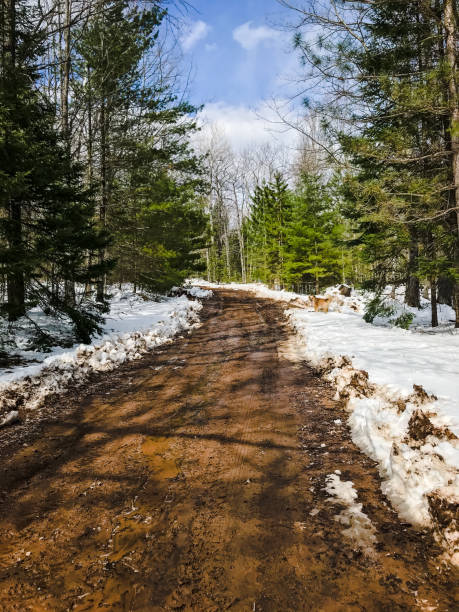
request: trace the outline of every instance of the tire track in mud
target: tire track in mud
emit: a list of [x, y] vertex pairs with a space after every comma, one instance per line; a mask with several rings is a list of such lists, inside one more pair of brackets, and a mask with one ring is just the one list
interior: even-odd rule
[[[457, 574], [441, 560], [441, 553], [431, 536], [399, 521], [380, 491], [375, 463], [360, 453], [350, 440], [342, 407], [331, 399], [331, 390], [303, 363], [291, 363], [284, 357], [289, 335], [280, 305], [242, 292], [219, 291], [205, 305], [202, 326], [187, 336], [106, 376], [94, 377], [90, 388], [60, 398], [47, 407], [46, 420], [0, 437], [0, 610], [209, 610], [265, 611], [406, 610], [455, 610]], [[342, 535], [344, 526], [334, 519], [344, 508], [324, 490], [326, 476], [340, 470], [342, 480], [352, 480], [365, 513], [375, 527], [377, 541], [370, 555]]]

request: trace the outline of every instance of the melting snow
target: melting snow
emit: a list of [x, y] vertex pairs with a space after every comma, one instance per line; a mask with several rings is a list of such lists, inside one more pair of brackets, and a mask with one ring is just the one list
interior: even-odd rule
[[191, 288], [187, 288], [187, 294], [191, 296], [196, 298], [203, 299], [210, 297], [212, 295], [212, 291], [203, 289], [199, 287], [193, 286], [189, 287]]
[[[0, 422], [0, 426], [6, 425], [18, 417], [16, 407], [39, 408], [50, 395], [59, 394], [71, 385], [85, 381], [92, 372], [113, 370], [124, 362], [139, 358], [146, 352], [171, 340], [177, 333], [194, 328], [199, 324], [198, 314], [203, 305], [198, 301], [189, 300], [186, 296], [154, 299], [133, 293], [126, 287], [115, 292], [112, 298], [110, 312], [105, 321], [103, 335], [95, 339], [91, 345], [76, 345], [70, 349], [55, 348], [51, 354], [33, 354], [37, 364], [0, 370], [0, 411], [6, 414]], [[192, 291], [194, 297], [208, 297], [211, 292]]]
[[335, 515], [334, 519], [347, 527], [341, 532], [369, 555], [373, 550], [373, 546], [376, 541], [376, 531], [368, 516], [362, 512], [362, 504], [357, 502], [358, 494], [354, 487], [352, 481], [341, 481], [340, 477], [337, 473], [326, 476], [326, 490], [332, 497], [328, 500], [334, 503], [338, 502], [347, 507], [339, 514]]

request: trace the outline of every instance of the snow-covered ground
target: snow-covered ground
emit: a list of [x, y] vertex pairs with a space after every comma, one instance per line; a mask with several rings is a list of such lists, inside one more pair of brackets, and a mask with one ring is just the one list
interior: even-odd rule
[[[376, 318], [372, 324], [363, 321], [365, 304], [372, 296], [354, 292], [347, 299], [340, 295], [337, 288], [328, 289], [324, 295], [333, 297], [329, 313], [313, 312], [307, 297], [283, 291], [273, 291], [260, 284], [244, 285], [231, 284], [224, 286], [237, 290], [249, 290], [259, 296], [289, 303], [286, 314], [296, 334], [288, 345], [287, 356], [294, 360], [306, 360], [333, 385], [349, 411], [348, 423], [355, 443], [378, 463], [383, 482], [383, 491], [404, 520], [421, 527], [433, 527], [453, 562], [459, 563], [458, 505], [459, 499], [459, 332], [453, 328], [454, 312], [445, 305], [440, 310], [440, 326], [435, 329], [430, 328], [430, 310], [425, 300], [420, 310], [405, 307], [399, 294], [395, 301], [389, 300], [394, 312], [389, 316]], [[407, 310], [413, 314], [413, 322], [408, 330], [394, 327], [391, 321]]]
[[[102, 334], [94, 339], [91, 345], [75, 345], [70, 348], [54, 347], [51, 352], [27, 351], [20, 346], [26, 342], [19, 336], [15, 353], [28, 360], [28, 364], [0, 369], [0, 426], [16, 420], [22, 408], [39, 408], [47, 397], [63, 391], [71, 385], [84, 381], [92, 372], [112, 370], [127, 361], [138, 358], [147, 351], [168, 341], [176, 334], [195, 327], [199, 320], [198, 314], [202, 306], [201, 302], [183, 295], [179, 297], [156, 297], [133, 293], [129, 286], [112, 290], [110, 309], [105, 321]], [[192, 288], [187, 294], [194, 298], [207, 298], [212, 292]], [[46, 316], [38, 310], [30, 314], [42, 324], [46, 324]]]

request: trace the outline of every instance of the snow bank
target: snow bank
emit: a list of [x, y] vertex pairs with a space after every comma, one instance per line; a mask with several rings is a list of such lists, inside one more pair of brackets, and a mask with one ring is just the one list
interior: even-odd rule
[[[309, 296], [283, 290], [272, 290], [261, 283], [249, 283], [245, 284], [237, 283], [232, 283], [218, 284], [199, 279], [191, 281], [200, 287], [221, 288], [244, 291], [251, 291], [258, 297], [271, 299], [282, 302], [293, 303], [297, 306], [305, 308], [311, 306]], [[324, 292], [323, 297], [331, 297], [330, 311], [348, 312], [353, 313], [357, 312], [363, 314], [365, 306], [366, 300], [364, 296], [361, 292], [355, 292], [351, 297], [347, 298], [340, 294], [338, 287], [331, 287]]]
[[[419, 526], [435, 526], [438, 519], [438, 496], [450, 500], [456, 499], [459, 489], [459, 449], [457, 437], [459, 433], [459, 364], [457, 357], [459, 350], [459, 335], [443, 336], [420, 335], [405, 330], [380, 328], [367, 324], [359, 316], [334, 313], [324, 314], [289, 309], [287, 313], [304, 349], [303, 355], [337, 390], [337, 398], [344, 399], [351, 414], [348, 421], [354, 442], [367, 454], [377, 461], [383, 481], [382, 489], [403, 519]], [[456, 537], [456, 519], [449, 503], [442, 521], [450, 525], [440, 536], [451, 551]], [[298, 353], [298, 340], [295, 346]]]
[[[421, 310], [413, 309], [413, 324], [408, 331], [390, 325], [388, 319], [381, 318], [370, 325], [362, 319], [366, 301], [363, 294], [356, 292], [349, 298], [342, 297], [337, 288], [328, 289], [325, 294], [333, 297], [329, 313], [312, 312], [307, 297], [283, 291], [273, 291], [261, 285], [229, 285], [224, 287], [240, 290], [249, 290], [259, 297], [265, 297], [289, 303], [286, 314], [296, 334], [282, 351], [290, 359], [307, 361], [336, 388], [336, 397], [343, 400], [350, 413], [348, 421], [354, 442], [378, 463], [384, 492], [403, 519], [419, 527], [431, 527], [453, 563], [459, 563], [458, 504], [459, 500], [459, 334], [451, 325], [452, 310], [445, 306], [440, 313], [440, 328], [430, 329], [430, 311], [425, 301]], [[395, 299], [394, 306], [395, 317], [407, 308]]]
[[[62, 392], [71, 385], [82, 383], [93, 372], [110, 371], [127, 361], [139, 358], [144, 353], [167, 342], [177, 333], [197, 327], [199, 320], [198, 314], [202, 307], [201, 302], [189, 299], [185, 296], [170, 298], [163, 297], [154, 299], [144, 294], [136, 294], [125, 287], [113, 293], [110, 311], [105, 321], [103, 334], [94, 340], [93, 344], [75, 346], [70, 349], [55, 348], [51, 354], [34, 353], [33, 357], [38, 363], [0, 371], [0, 425], [6, 425], [17, 419], [18, 410], [39, 408], [48, 397]], [[208, 297], [210, 292], [192, 292], [193, 296]]]
[[[437, 328], [431, 328], [431, 305], [430, 300], [423, 297], [420, 298], [421, 307], [417, 308], [408, 306], [404, 303], [404, 298], [405, 288], [402, 286], [395, 290], [395, 298], [390, 297], [392, 292], [388, 286], [384, 291], [382, 297], [385, 305], [392, 309], [393, 313], [385, 317], [376, 317], [372, 324], [376, 325], [390, 327], [392, 326], [392, 321], [403, 315], [408, 313], [412, 316], [413, 320], [408, 328], [414, 331], [441, 334], [451, 332], [454, 328], [455, 314], [454, 310], [451, 306], [443, 304], [438, 304], [437, 309], [438, 322], [439, 324]], [[364, 302], [368, 301], [375, 294], [369, 293], [365, 294]]]
[[189, 282], [195, 286], [213, 288], [222, 288], [235, 290], [250, 291], [254, 292], [257, 296], [269, 298], [281, 301], [289, 301], [299, 298], [298, 294], [281, 290], [283, 291], [278, 291], [272, 290], [260, 283], [249, 283], [245, 284], [237, 283], [226, 283], [222, 284], [212, 283], [202, 279], [194, 279]]
[[[454, 331], [455, 311], [450, 305], [438, 304], [437, 310], [439, 326], [435, 328], [431, 328], [431, 307], [430, 300], [421, 297], [421, 308], [410, 307], [404, 304], [404, 287], [397, 287], [395, 300], [391, 297], [392, 291], [390, 287], [386, 287], [381, 296], [384, 305], [391, 309], [392, 313], [386, 316], [376, 316], [372, 325], [380, 327], [394, 328], [394, 322], [402, 315], [408, 314], [412, 315], [412, 321], [409, 325], [409, 329], [418, 333], [439, 334], [448, 334]], [[258, 296], [289, 303], [294, 302], [296, 306], [311, 306], [309, 296], [283, 290], [273, 290], [260, 283], [249, 283], [245, 284], [237, 283], [216, 284], [203, 280], [193, 280], [192, 282], [202, 287], [217, 288], [224, 288], [236, 290], [251, 291]], [[329, 311], [347, 314], [355, 314], [364, 315], [366, 304], [376, 296], [374, 292], [351, 289], [351, 296], [347, 297], [341, 294], [339, 286], [328, 287], [319, 297], [331, 298]]]

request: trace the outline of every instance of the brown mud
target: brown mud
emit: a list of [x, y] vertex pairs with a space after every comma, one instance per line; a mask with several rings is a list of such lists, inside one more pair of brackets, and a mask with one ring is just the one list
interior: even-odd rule
[[[457, 574], [441, 560], [441, 552], [429, 533], [420, 532], [401, 522], [383, 497], [375, 464], [352, 444], [341, 405], [332, 400], [332, 391], [304, 364], [292, 363], [284, 357], [288, 334], [281, 305], [240, 292], [219, 291], [205, 304], [202, 326], [189, 335], [111, 373], [95, 377], [88, 389], [71, 392], [51, 403], [38, 420], [0, 432], [0, 609], [5, 611], [86, 610], [164, 611], [175, 610], [218, 611], [340, 611], [457, 610]], [[374, 526], [377, 543], [369, 553], [343, 535], [344, 526], [333, 519], [342, 509], [324, 490], [326, 476], [340, 469], [342, 480], [352, 480], [366, 514]]]

